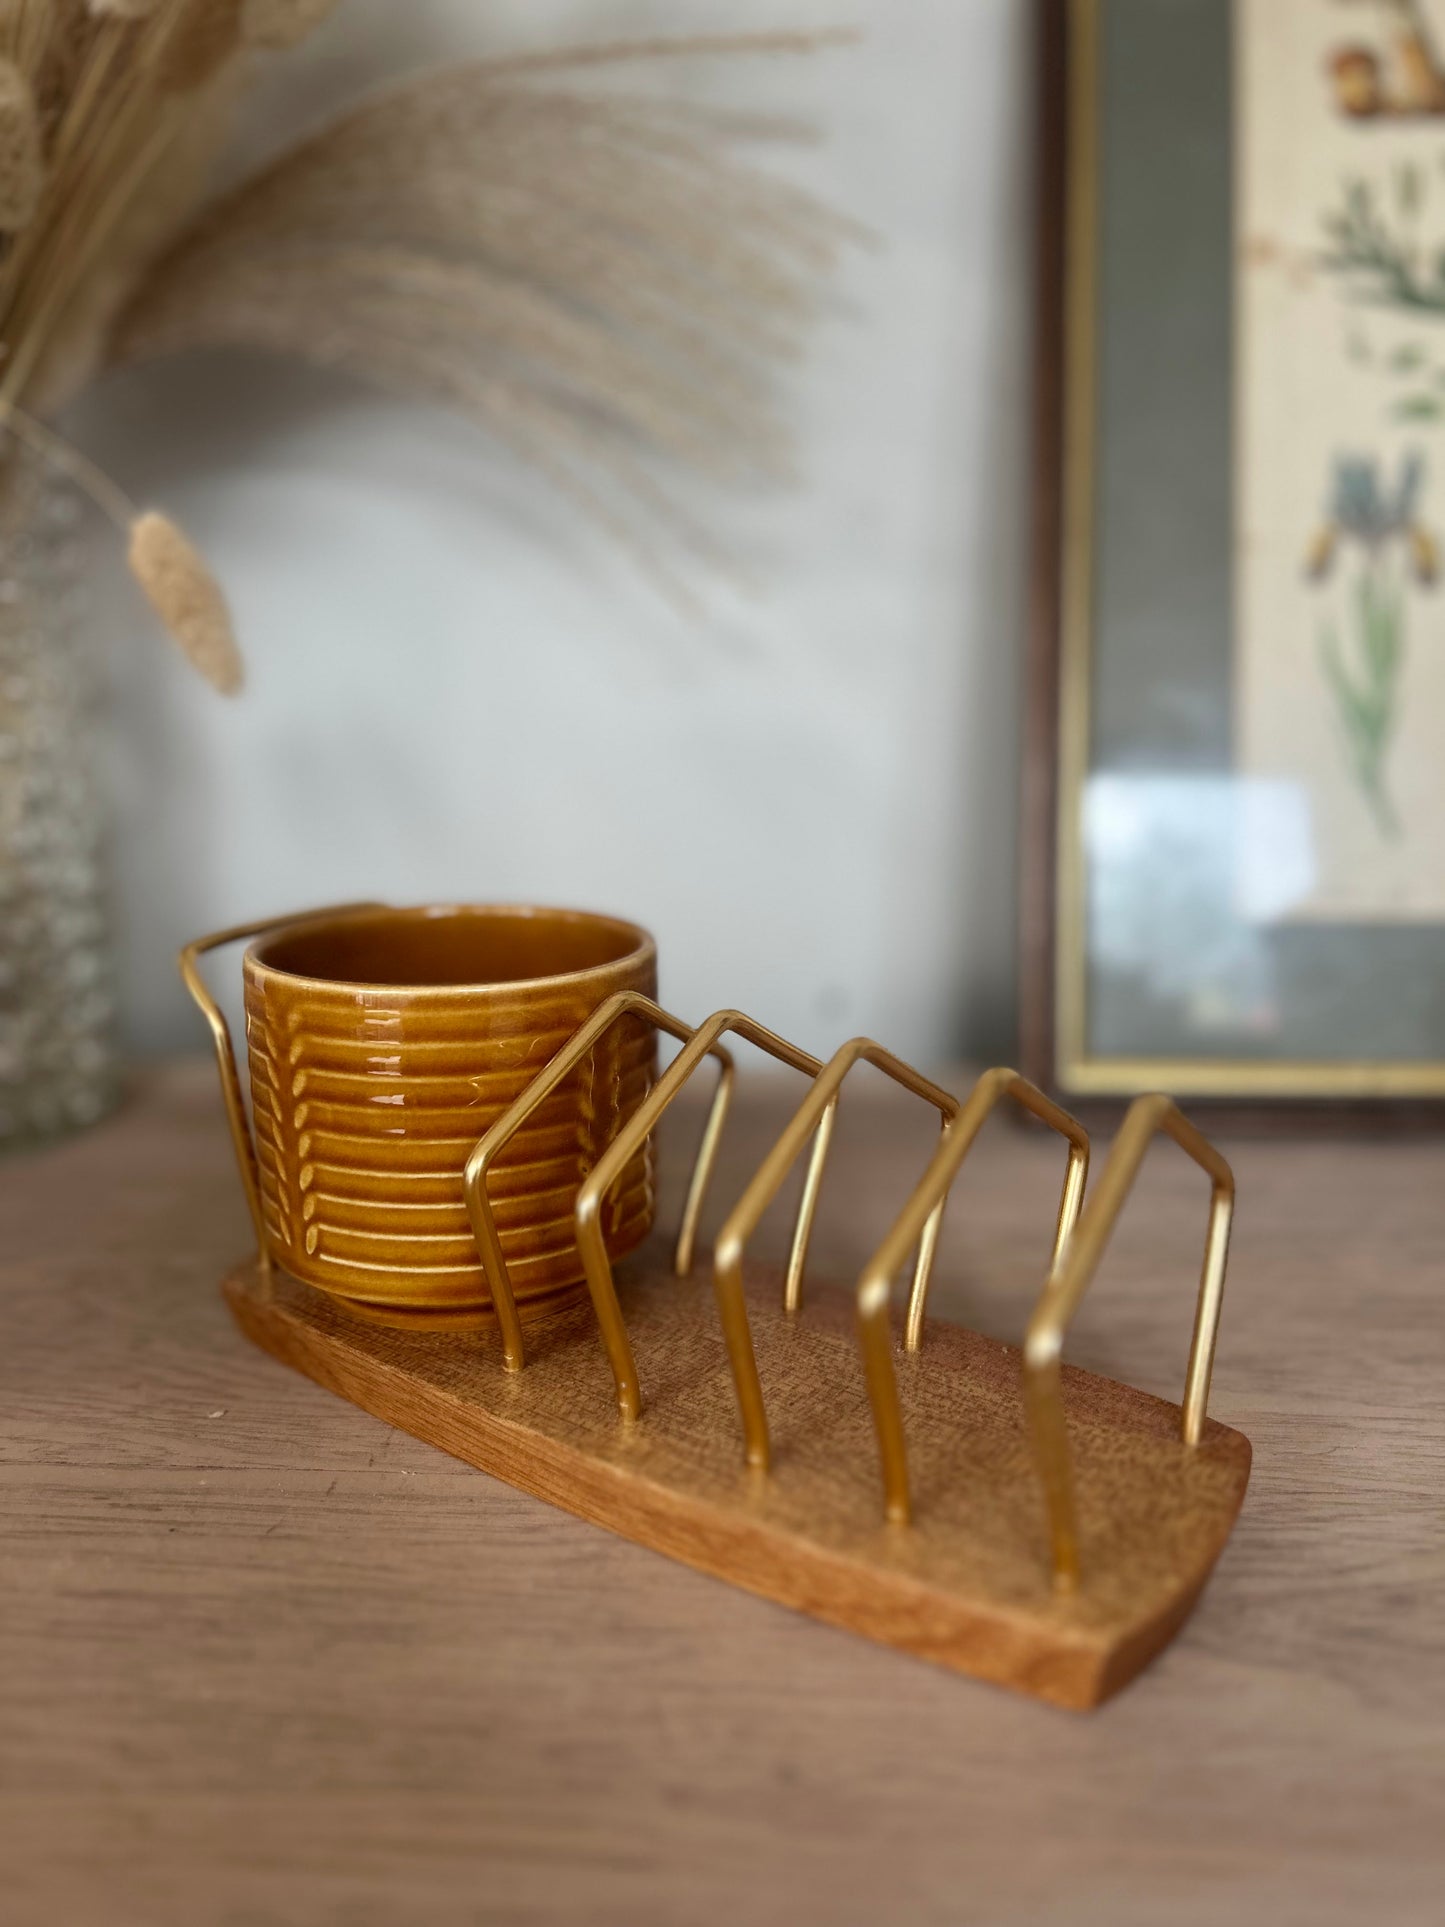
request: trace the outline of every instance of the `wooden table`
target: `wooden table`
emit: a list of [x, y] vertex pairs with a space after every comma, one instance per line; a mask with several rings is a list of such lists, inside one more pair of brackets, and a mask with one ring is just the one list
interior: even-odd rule
[[[0, 1164], [0, 1918], [10, 1927], [521, 1922], [1100, 1922], [1112, 1927], [1441, 1921], [1445, 1887], [1445, 1144], [1231, 1144], [1242, 1198], [1212, 1409], [1254, 1440], [1255, 1477], [1241, 1522], [1193, 1622], [1143, 1679], [1096, 1715], [1074, 1717], [944, 1673], [743, 1595], [524, 1498], [351, 1409], [247, 1347], [224, 1314], [216, 1284], [247, 1232], [211, 1074], [189, 1063], [148, 1077], [123, 1115], [75, 1143]], [[1204, 1180], [1172, 1147], [1159, 1147], [1076, 1331], [1077, 1361], [1175, 1397], [1182, 1374], [1204, 1211]], [[1055, 1141], [993, 1126], [954, 1192], [940, 1267], [939, 1309], [1014, 1337], [1042, 1271], [1061, 1160]], [[855, 1272], [921, 1164], [933, 1128], [904, 1099], [861, 1085], [846, 1098], [815, 1251], [820, 1272]], [[781, 1121], [792, 1087], [761, 1078], [744, 1090], [722, 1191]], [[685, 1119], [663, 1148], [673, 1178], [688, 1149]]]

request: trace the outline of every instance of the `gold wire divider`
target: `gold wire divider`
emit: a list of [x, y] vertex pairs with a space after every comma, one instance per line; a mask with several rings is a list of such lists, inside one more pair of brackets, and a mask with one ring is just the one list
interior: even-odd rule
[[[718, 1053], [721, 1037], [735, 1034], [813, 1079], [824, 1069], [820, 1061], [735, 1009], [719, 1010], [692, 1030], [635, 993], [623, 993], [604, 1004], [476, 1146], [466, 1164], [464, 1189], [484, 1268], [502, 1326], [507, 1361], [515, 1369], [523, 1363], [520, 1323], [486, 1188], [486, 1172], [510, 1137], [610, 1024], [625, 1014], [641, 1015], [684, 1041], [682, 1049], [599, 1159], [578, 1192], [574, 1213], [578, 1246], [624, 1421], [636, 1421], [643, 1409], [640, 1381], [617, 1295], [601, 1223], [601, 1207], [607, 1193], [704, 1058]], [[746, 1311], [739, 1319], [731, 1302], [720, 1302], [724, 1333], [747, 1438], [766, 1437], [766, 1423]], [[731, 1087], [731, 1063], [715, 1100], [690, 1183], [675, 1269], [684, 1277], [690, 1268], [697, 1221], [717, 1151]], [[796, 1222], [789, 1274], [802, 1270], [831, 1129], [820, 1129]]]
[[1024, 1345], [1024, 1384], [1036, 1458], [1048, 1510], [1055, 1584], [1059, 1590], [1073, 1590], [1079, 1583], [1078, 1531], [1067, 1429], [1061, 1394], [1061, 1356], [1065, 1334], [1092, 1280], [1139, 1169], [1156, 1133], [1170, 1136], [1212, 1179], [1209, 1219], [1181, 1413], [1181, 1439], [1195, 1449], [1202, 1438], [1221, 1313], [1235, 1192], [1232, 1170], [1225, 1159], [1165, 1094], [1148, 1094], [1136, 1099], [1126, 1114], [1098, 1182], [1066, 1248], [1058, 1256], [1029, 1322]]
[[204, 1016], [212, 1034], [226, 1114], [242, 1186], [257, 1241], [259, 1263], [265, 1273], [271, 1270], [272, 1260], [261, 1196], [257, 1155], [247, 1116], [229, 1025], [200, 971], [199, 959], [209, 951], [259, 936], [284, 925], [307, 923], [319, 918], [351, 914], [386, 907], [378, 902], [366, 900], [256, 920], [222, 929], [185, 945], [178, 954], [178, 966], [184, 985]]
[[[730, 1343], [749, 1464], [767, 1471], [771, 1456], [765, 1408], [749, 1331], [743, 1277], [744, 1250], [768, 1207], [772, 1203], [810, 1135], [815, 1136], [784, 1286], [784, 1313], [795, 1316], [801, 1307], [807, 1250], [842, 1085], [858, 1062], [867, 1062], [939, 1110], [944, 1129], [960, 1110], [958, 1100], [872, 1040], [860, 1036], [843, 1045], [822, 1069], [721, 1228], [715, 1241], [713, 1282], [726, 1334], [741, 1333], [747, 1342]], [[941, 1227], [945, 1198], [931, 1212], [919, 1238], [913, 1292], [920, 1300], [926, 1293]]]
[[[697, 1032], [640, 992], [623, 991], [607, 999], [587, 1019], [473, 1147], [463, 1170], [463, 1191], [469, 1218], [500, 1327], [505, 1365], [511, 1371], [521, 1371], [526, 1363], [525, 1342], [515, 1297], [487, 1189], [488, 1174], [504, 1148], [529, 1117], [588, 1054], [612, 1026], [631, 1015], [687, 1045]], [[709, 1053], [719, 1062], [719, 1079], [692, 1171], [674, 1254], [674, 1270], [680, 1278], [689, 1275], [695, 1250], [696, 1230], [729, 1106], [735, 1076], [731, 1055], [716, 1045]], [[599, 1304], [593, 1293], [606, 1342], [608, 1307]]]
[[[893, 1280], [942, 1204], [986, 1119], [1005, 1095], [1067, 1139], [1069, 1149], [1050, 1267], [1051, 1277], [1068, 1247], [1081, 1209], [1089, 1162], [1089, 1137], [1082, 1124], [1016, 1071], [1000, 1066], [981, 1075], [965, 1104], [948, 1126], [919, 1184], [861, 1276], [857, 1290], [858, 1333], [880, 1454], [887, 1519], [908, 1524], [912, 1515], [905, 1434], [892, 1351], [889, 1311]], [[916, 1281], [905, 1333], [905, 1349], [915, 1353], [921, 1346], [927, 1282], [925, 1275], [921, 1292]]]

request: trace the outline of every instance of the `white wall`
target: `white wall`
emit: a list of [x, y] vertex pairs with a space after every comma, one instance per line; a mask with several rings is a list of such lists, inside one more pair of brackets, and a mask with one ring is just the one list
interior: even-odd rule
[[[187, 677], [116, 572], [103, 578], [121, 693], [117, 831], [129, 1034], [140, 1049], [199, 1043], [171, 963], [178, 942], [210, 926], [277, 908], [358, 896], [569, 901], [632, 913], [659, 933], [666, 1001], [690, 1016], [731, 1001], [819, 1049], [864, 1029], [914, 1056], [1009, 1048], [1013, 1007], [1013, 837], [1024, 524], [1028, 345], [1027, 12], [1024, 0], [872, 0], [863, 47], [805, 62], [711, 69], [688, 82], [721, 99], [799, 100], [828, 123], [827, 147], [796, 165], [886, 239], [851, 267], [840, 307], [795, 395], [810, 480], [802, 495], [721, 509], [721, 529], [766, 576], [763, 602], [724, 601], [705, 626], [676, 618], [598, 537], [469, 427], [270, 363], [198, 361], [110, 381], [71, 424], [135, 494], [168, 506], [204, 545], [228, 586], [253, 673], [244, 699], [226, 706]], [[841, 9], [786, 0], [350, 1], [297, 67], [273, 77], [251, 107], [244, 150], [260, 152], [371, 77], [457, 52], [642, 32], [838, 20]]]

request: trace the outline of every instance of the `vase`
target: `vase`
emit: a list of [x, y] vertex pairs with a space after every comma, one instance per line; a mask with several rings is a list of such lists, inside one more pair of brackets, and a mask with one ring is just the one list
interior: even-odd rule
[[72, 485], [12, 450], [0, 465], [0, 1149], [54, 1137], [98, 1119], [115, 1102], [119, 1087], [113, 966], [104, 884], [105, 816], [102, 759], [103, 681], [83, 616], [84, 503]]

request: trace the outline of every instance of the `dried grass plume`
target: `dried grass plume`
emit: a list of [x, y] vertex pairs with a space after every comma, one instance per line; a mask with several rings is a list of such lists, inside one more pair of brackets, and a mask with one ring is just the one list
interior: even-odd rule
[[[0, 0], [0, 424], [72, 473], [126, 530], [122, 493], [44, 425], [103, 366], [219, 347], [301, 358], [468, 413], [498, 442], [536, 468], [684, 600], [689, 562], [721, 559], [678, 479], [748, 485], [790, 477], [795, 462], [779, 379], [824, 310], [828, 275], [857, 229], [750, 156], [750, 145], [806, 132], [787, 120], [624, 87], [627, 69], [689, 59], [795, 56], [840, 36], [791, 32], [645, 40], [512, 55], [419, 75], [361, 102], [198, 214], [194, 208], [254, 50], [294, 47], [332, 14], [338, 0]], [[131, 565], [185, 652], [220, 687], [236, 687], [241, 672], [224, 600], [201, 556], [163, 516], [134, 522]]]
[[157, 12], [164, 0], [88, 0], [88, 10], [92, 15], [130, 21], [142, 20]]
[[242, 663], [225, 597], [204, 559], [180, 529], [166, 516], [153, 510], [136, 518], [130, 533], [129, 560], [131, 570], [162, 622], [195, 667], [222, 694], [236, 694], [243, 681]]
[[122, 362], [208, 347], [244, 348], [311, 361], [469, 413], [498, 441], [540, 470], [671, 589], [682, 589], [681, 562], [722, 560], [676, 482], [676, 471], [730, 486], [787, 481], [796, 473], [792, 434], [779, 403], [779, 372], [797, 357], [823, 310], [829, 277], [858, 227], [745, 156], [744, 145], [760, 136], [797, 137], [795, 125], [586, 83], [598, 70], [692, 55], [798, 53], [828, 36], [784, 35], [591, 47], [481, 62], [421, 75], [363, 102], [214, 205], [154, 268], [119, 321], [111, 351]]

